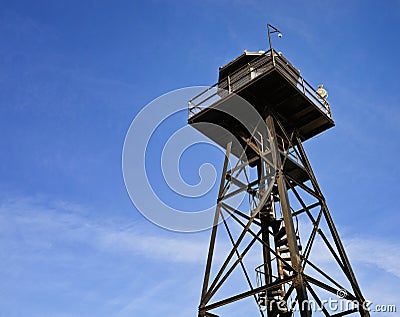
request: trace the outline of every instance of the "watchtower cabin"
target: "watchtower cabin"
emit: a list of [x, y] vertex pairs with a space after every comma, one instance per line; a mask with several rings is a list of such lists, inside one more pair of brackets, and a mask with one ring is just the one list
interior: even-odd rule
[[[219, 77], [217, 83], [191, 99], [188, 104], [189, 115], [188, 123], [218, 144], [225, 148], [231, 137], [228, 133], [213, 132], [213, 125], [200, 123], [211, 123], [224, 128], [232, 134], [241, 144], [244, 149], [246, 138], [252, 138], [248, 130], [234, 118], [222, 110], [232, 107], [240, 107], [242, 103], [235, 101], [235, 98], [245, 100], [253, 106], [264, 120], [269, 113], [273, 112], [279, 119], [283, 126], [283, 130], [289, 132], [296, 130], [301, 140], [305, 141], [334, 126], [328, 101], [320, 96], [314, 88], [301, 76], [300, 71], [289, 62], [281, 53], [272, 49], [267, 51], [251, 52], [246, 51], [226, 65], [219, 68]], [[301, 182], [307, 181], [307, 176], [303, 169], [297, 167], [296, 161], [293, 157], [285, 165], [286, 172]], [[282, 153], [289, 148], [283, 137], [281, 128], [275, 126], [277, 137], [283, 142], [279, 142], [279, 147]], [[246, 147], [246, 155], [249, 160], [257, 156], [253, 147]], [[237, 157], [241, 156], [242, 148], [234, 145], [231, 151]]]

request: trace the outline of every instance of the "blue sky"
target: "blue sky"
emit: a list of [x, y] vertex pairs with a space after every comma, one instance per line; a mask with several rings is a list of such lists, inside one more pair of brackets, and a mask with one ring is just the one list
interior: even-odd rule
[[[156, 316], [196, 316], [209, 232], [190, 234], [176, 233], [161, 229], [145, 220], [135, 208], [127, 195], [121, 171], [121, 158], [124, 139], [132, 120], [144, 106], [164, 93], [187, 86], [210, 85], [217, 81], [218, 68], [246, 50], [257, 51], [267, 48], [266, 24], [271, 23], [282, 30], [283, 39], [274, 38], [274, 44], [301, 72], [304, 77], [315, 86], [322, 82], [328, 91], [336, 127], [306, 143], [306, 148], [344, 242], [366, 298], [381, 304], [397, 304], [400, 291], [400, 257], [398, 199], [400, 117], [398, 76], [400, 49], [400, 1], [393, 1], [207, 1], [3, 1], [0, 10], [0, 149], [0, 316]], [[189, 181], [197, 181], [197, 159], [196, 164], [184, 164], [182, 173]], [[176, 126], [184, 126], [184, 116], [177, 116]], [[221, 156], [215, 155], [216, 169], [222, 166]], [[202, 158], [194, 148], [190, 157]], [[155, 187], [163, 181], [154, 176]]]

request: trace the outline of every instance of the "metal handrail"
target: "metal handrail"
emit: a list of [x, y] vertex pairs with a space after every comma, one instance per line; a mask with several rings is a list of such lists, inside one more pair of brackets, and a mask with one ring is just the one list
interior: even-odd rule
[[272, 50], [274, 57], [274, 62], [271, 56], [271, 49], [258, 57], [252, 62], [245, 65], [221, 80], [195, 96], [188, 101], [188, 113], [190, 118], [220, 100], [237, 91], [245, 85], [257, 77], [275, 68], [291, 81], [294, 86], [306, 97], [329, 117], [331, 118], [330, 104], [327, 100], [320, 97], [317, 92], [300, 74], [300, 72], [294, 72], [294, 67], [287, 62], [281, 55]]

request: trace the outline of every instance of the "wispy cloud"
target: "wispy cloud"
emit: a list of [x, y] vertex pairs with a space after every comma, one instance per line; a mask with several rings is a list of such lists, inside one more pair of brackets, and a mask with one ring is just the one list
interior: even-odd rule
[[[67, 202], [50, 202], [43, 199], [4, 199], [0, 204], [0, 243], [3, 249], [0, 253], [2, 289], [6, 291], [0, 299], [0, 306], [8, 308], [8, 316], [24, 316], [29, 312], [38, 313], [42, 316], [126, 316], [139, 315], [146, 316], [155, 311], [162, 313], [162, 307], [171, 312], [170, 316], [184, 316], [195, 311], [198, 297], [198, 289], [194, 287], [187, 288], [193, 283], [200, 285], [200, 274], [191, 275], [195, 272], [202, 272], [206, 249], [206, 242], [190, 235], [169, 237], [171, 233], [155, 228], [156, 233], [152, 233], [151, 225], [136, 227], [134, 222], [127, 225], [127, 219], [98, 219], [89, 207]], [[17, 303], [26, 298], [46, 298], [47, 303], [43, 303], [36, 307], [18, 307]], [[67, 305], [72, 301], [79, 301], [74, 307]], [[177, 304], [181, 298], [186, 298], [186, 302]], [[171, 289], [176, 290], [177, 295], [170, 294]], [[62, 313], [58, 310], [63, 306]]]
[[[161, 231], [157, 234], [152, 235], [133, 228], [127, 228], [122, 220], [115, 219], [103, 222], [97, 221], [90, 217], [85, 206], [64, 202], [59, 202], [42, 205], [34, 199], [9, 201], [0, 205], [0, 226], [3, 232], [3, 239], [15, 239], [15, 234], [19, 235], [20, 243], [30, 247], [51, 248], [53, 243], [60, 240], [88, 245], [93, 248], [106, 252], [135, 252], [150, 258], [182, 263], [203, 263], [208, 241], [179, 235], [175, 237], [169, 237]], [[41, 243], [44, 239], [47, 243]]]
[[[352, 263], [359, 263], [371, 265], [395, 276], [400, 279], [400, 268], [397, 264], [400, 263], [400, 244], [393, 241], [387, 241], [383, 239], [372, 236], [362, 236], [358, 235], [354, 236], [349, 236], [347, 234], [341, 236], [342, 241]], [[319, 235], [317, 233], [312, 253], [318, 263], [329, 263], [333, 259], [325, 244], [322, 239], [318, 239]], [[310, 233], [312, 228], [311, 224], [307, 222], [301, 221], [299, 227], [305, 229], [304, 231]], [[334, 247], [334, 243], [326, 226], [324, 224], [321, 228]], [[303, 234], [302, 237], [303, 243], [307, 243], [308, 235]]]
[[349, 254], [351, 254], [351, 258], [354, 261], [373, 265], [387, 272], [392, 274], [398, 278], [400, 278], [400, 269], [399, 265], [400, 261], [400, 244], [388, 241], [386, 241], [374, 238], [350, 238], [345, 240]]
[[161, 259], [168, 261], [184, 263], [203, 263], [205, 252], [208, 243], [200, 241], [189, 241], [179, 238], [169, 238], [154, 236], [148, 236], [129, 231], [120, 231], [113, 229], [100, 228], [96, 232], [99, 244], [97, 245], [103, 249], [138, 252], [144, 255], [152, 258]]

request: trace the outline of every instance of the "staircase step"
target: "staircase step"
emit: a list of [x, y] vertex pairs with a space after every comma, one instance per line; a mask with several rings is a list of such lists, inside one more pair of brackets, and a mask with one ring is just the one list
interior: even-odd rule
[[279, 247], [277, 248], [284, 246], [288, 245], [287, 244], [287, 238], [282, 238], [284, 239], [277, 240], [275, 243], [276, 247]]
[[[290, 252], [289, 247], [285, 246], [286, 247], [279, 247], [278, 250], [280, 253], [286, 253]], [[300, 252], [302, 249], [302, 245], [300, 244], [298, 246]]]
[[277, 249], [279, 250], [278, 251], [281, 253], [285, 253], [290, 252], [289, 247], [281, 247]]

